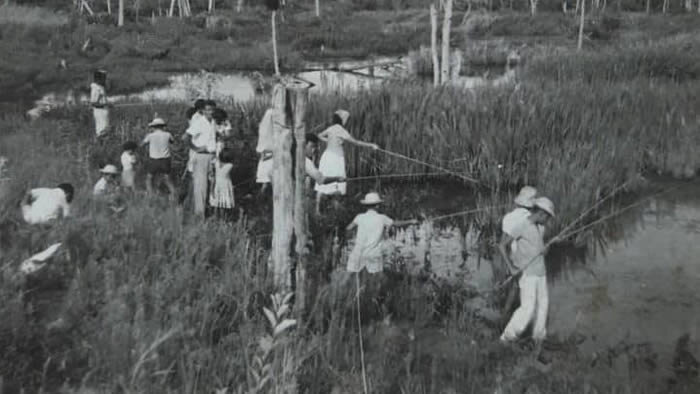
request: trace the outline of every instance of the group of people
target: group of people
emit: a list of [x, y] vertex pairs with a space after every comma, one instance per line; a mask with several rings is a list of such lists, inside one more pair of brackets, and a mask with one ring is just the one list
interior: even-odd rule
[[[500, 338], [504, 343], [516, 339], [534, 319], [533, 337], [539, 341], [546, 336], [546, 322], [549, 304], [544, 256], [546, 248], [544, 241], [544, 227], [554, 215], [554, 205], [547, 197], [537, 196], [537, 190], [526, 185], [515, 199], [516, 208], [504, 216], [502, 224], [503, 235], [499, 247], [500, 253], [514, 274], [519, 274], [520, 306], [513, 315]], [[211, 100], [197, 100], [192, 108], [187, 111], [189, 123], [183, 139], [189, 150], [184, 190], [180, 197], [181, 202], [191, 193], [195, 214], [204, 218], [207, 205], [224, 215], [235, 207], [234, 190], [230, 174], [233, 167], [233, 149], [226, 146], [225, 139], [230, 135], [231, 127], [227, 114]], [[343, 144], [347, 143], [378, 150], [378, 145], [355, 139], [345, 128], [350, 114], [343, 109], [333, 113], [332, 125], [317, 135], [310, 133], [306, 134], [305, 163], [306, 175], [315, 182], [317, 213], [325, 196], [346, 194], [346, 170]], [[378, 208], [383, 201], [378, 193], [370, 192], [359, 202], [367, 207], [367, 211], [356, 216], [347, 227], [347, 231], [357, 230], [354, 245], [347, 262], [346, 272], [357, 273], [366, 270], [368, 274], [382, 273], [385, 259], [383, 241], [387, 227], [417, 224], [416, 220], [396, 221], [379, 212]], [[146, 163], [146, 184], [149, 192], [154, 189], [156, 180], [163, 179], [172, 199], [176, 193], [171, 171], [171, 145], [175, 138], [166, 130], [167, 122], [157, 117], [148, 124], [149, 130], [140, 145], [148, 148], [148, 159]], [[74, 193], [73, 185], [63, 183], [54, 188], [31, 189], [22, 201], [22, 213], [26, 222], [32, 224], [43, 223], [61, 217], [69, 216]], [[130, 141], [123, 144], [121, 158], [121, 172], [116, 165], [108, 164], [101, 169], [102, 176], [93, 188], [93, 194], [98, 197], [111, 195], [120, 189], [134, 190], [136, 172], [138, 143]], [[272, 182], [275, 138], [274, 128], [280, 109], [273, 105], [264, 115], [259, 125], [256, 150], [259, 155], [255, 181], [261, 185], [261, 192], [266, 192]], [[326, 142], [327, 146], [321, 157], [319, 168], [313, 163], [320, 141]], [[282, 87], [276, 86], [273, 92], [273, 104], [284, 92]], [[95, 121], [97, 129], [104, 125], [96, 112]], [[103, 96], [96, 94], [96, 103], [103, 101]]]

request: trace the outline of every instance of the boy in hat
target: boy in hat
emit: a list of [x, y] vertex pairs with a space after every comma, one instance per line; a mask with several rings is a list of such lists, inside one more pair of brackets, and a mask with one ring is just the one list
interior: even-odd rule
[[417, 224], [418, 220], [395, 221], [387, 216], [377, 212], [377, 208], [383, 201], [377, 192], [370, 192], [359, 202], [367, 207], [367, 211], [356, 216], [352, 222], [347, 226], [346, 230], [349, 231], [357, 227], [357, 234], [354, 247], [349, 256], [347, 267], [347, 272], [360, 272], [365, 267], [370, 274], [378, 273], [383, 271], [383, 240], [384, 230], [389, 227]]
[[94, 186], [93, 191], [93, 196], [106, 196], [116, 192], [119, 186], [119, 178], [120, 172], [116, 166], [111, 164], [106, 164], [99, 172], [103, 175], [97, 182]]
[[95, 130], [97, 137], [103, 136], [109, 126], [109, 114], [106, 90], [106, 72], [103, 70], [98, 70], [94, 72], [93, 81], [90, 86], [91, 92], [90, 99], [90, 103], [93, 108], [93, 112], [95, 123]]
[[149, 149], [149, 157], [147, 165], [147, 178], [146, 180], [147, 190], [149, 194], [153, 192], [154, 182], [154, 178], [162, 176], [170, 193], [171, 199], [176, 196], [174, 184], [171, 178], [171, 161], [170, 144], [173, 139], [172, 135], [165, 130], [166, 122], [161, 118], [155, 118], [148, 126], [152, 131], [146, 135], [142, 143], [142, 147], [148, 145]]
[[[554, 205], [547, 197], [541, 197], [534, 200], [532, 210], [529, 216], [513, 227], [510, 234], [504, 234], [504, 238], [499, 246], [502, 256], [515, 272], [523, 271], [519, 281], [521, 305], [513, 315], [500, 338], [502, 342], [514, 341], [534, 319], [534, 324], [532, 335], [536, 342], [540, 342], [546, 338], [546, 325], [548, 309], [548, 294], [546, 272], [544, 257], [546, 251], [544, 241], [544, 227], [550, 219], [554, 217]], [[513, 241], [517, 242], [517, 246], [511, 257], [505, 250], [505, 246]]]

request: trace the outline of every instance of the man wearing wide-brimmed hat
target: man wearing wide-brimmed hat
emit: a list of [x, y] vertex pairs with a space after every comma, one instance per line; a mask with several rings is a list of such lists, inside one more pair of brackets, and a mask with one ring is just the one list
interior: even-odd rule
[[[514, 199], [515, 206], [517, 207], [504, 216], [502, 222], [502, 230], [504, 234], [512, 235], [513, 228], [530, 215], [530, 209], [534, 208], [534, 203], [537, 191], [534, 187], [528, 186], [524, 186], [519, 193]], [[511, 248], [510, 253], [514, 252], [517, 247], [517, 243], [513, 241], [510, 246]]]
[[[554, 205], [547, 197], [540, 197], [533, 200], [533, 207], [530, 214], [526, 219], [515, 225], [509, 234], [505, 234], [499, 249], [503, 257], [515, 271], [522, 274], [518, 282], [520, 289], [520, 306], [514, 313], [500, 338], [502, 342], [515, 340], [534, 319], [534, 324], [532, 332], [533, 339], [538, 342], [544, 340], [546, 336], [546, 326], [549, 303], [544, 255], [546, 251], [544, 240], [544, 227], [554, 215]], [[512, 241], [516, 241], [517, 247], [510, 257], [503, 247]]]

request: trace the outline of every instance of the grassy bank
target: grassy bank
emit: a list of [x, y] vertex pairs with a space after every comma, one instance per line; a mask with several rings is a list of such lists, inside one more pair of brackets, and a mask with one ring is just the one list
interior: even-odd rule
[[[114, 148], [100, 151], [88, 140], [87, 117], [66, 116], [42, 121], [29, 127], [17, 118], [4, 118], [2, 130], [16, 130], [2, 135], [0, 154], [10, 159], [10, 179], [1, 198], [3, 276], [0, 289], [1, 373], [6, 391], [33, 390], [76, 392], [210, 392], [228, 387], [230, 392], [270, 392], [296, 382], [303, 393], [355, 393], [363, 391], [353, 281], [337, 271], [329, 277], [327, 251], [316, 249], [309, 265], [313, 288], [310, 312], [302, 325], [281, 332], [272, 343], [261, 339], [273, 330], [261, 312], [262, 305], [272, 309], [265, 267], [267, 248], [246, 235], [246, 223], [195, 222], [162, 199], [134, 197], [125, 213], [117, 215], [88, 198], [96, 176], [93, 161], [114, 158]], [[594, 388], [603, 394], [628, 390], [641, 393], [661, 392], [665, 386], [646, 364], [654, 356], [648, 350], [613, 352], [600, 359], [578, 353], [575, 337], [561, 339], [550, 350], [554, 371], [540, 370], [528, 348], [497, 346], [499, 323], [481, 317], [466, 305], [475, 297], [467, 285], [456, 287], [405, 276], [400, 270], [389, 272], [382, 293], [372, 289], [362, 293], [362, 321], [367, 377], [371, 392], [384, 393], [492, 392], [496, 390], [578, 393]], [[17, 222], [16, 202], [24, 187], [52, 184], [66, 179], [78, 186], [74, 217], [50, 228], [31, 228]], [[19, 261], [59, 240], [64, 248], [43, 271], [26, 278], [16, 273]], [[125, 118], [116, 122], [122, 126], [117, 137], [129, 137], [143, 129], [140, 116], [128, 124]], [[273, 379], [261, 384], [260, 371], [264, 365]], [[379, 310], [372, 300], [373, 295], [384, 300]], [[389, 312], [393, 319], [383, 321]]]

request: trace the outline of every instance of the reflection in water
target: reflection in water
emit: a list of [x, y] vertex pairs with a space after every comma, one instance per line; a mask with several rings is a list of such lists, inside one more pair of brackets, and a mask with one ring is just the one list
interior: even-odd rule
[[[690, 333], [693, 353], [700, 354], [698, 343], [700, 306], [700, 246], [697, 229], [700, 222], [700, 184], [683, 183], [672, 191], [649, 200], [598, 226], [594, 234], [586, 238], [591, 244], [586, 247], [553, 249], [547, 259], [550, 276], [550, 308], [549, 331], [552, 335], [584, 334], [588, 339], [582, 346], [583, 351], [592, 351], [614, 345], [625, 338], [632, 343], [649, 343], [662, 358], [668, 358], [676, 340], [685, 333]], [[406, 261], [409, 270], [417, 271], [424, 267], [426, 254], [430, 256], [433, 272], [437, 275], [451, 278], [480, 289], [490, 289], [492, 275], [489, 262], [479, 261], [475, 252], [477, 235], [472, 231], [467, 232], [467, 237], [457, 228], [437, 229], [424, 222], [419, 228], [397, 231], [389, 241], [391, 249]], [[618, 209], [629, 205], [630, 201], [619, 202]], [[463, 252], [467, 252], [466, 265], [462, 259]]]

